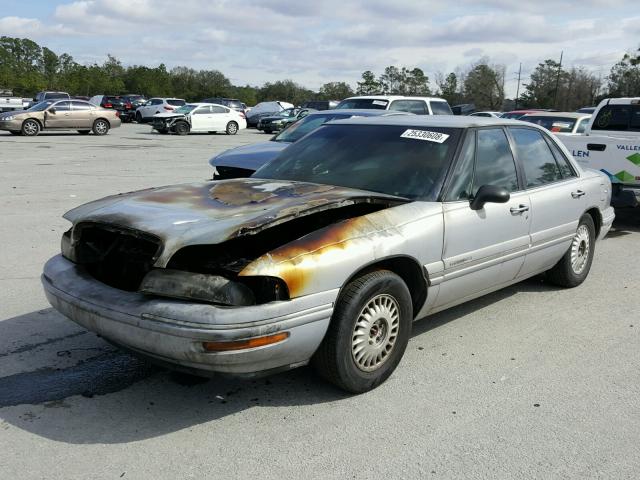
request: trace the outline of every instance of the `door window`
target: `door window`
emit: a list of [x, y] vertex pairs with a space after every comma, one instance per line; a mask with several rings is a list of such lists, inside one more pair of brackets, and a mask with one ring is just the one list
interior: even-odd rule
[[196, 115], [203, 114], [207, 114], [211, 113], [210, 108], [209, 106], [203, 106], [198, 108], [192, 113]]
[[454, 115], [448, 103], [441, 101], [430, 101], [431, 109], [434, 115]]
[[563, 178], [576, 177], [577, 175], [574, 169], [564, 154], [560, 150], [555, 143], [548, 139], [546, 139], [549, 146], [554, 156], [559, 168]]
[[588, 124], [590, 120], [589, 118], [585, 118], [581, 120], [576, 130], [576, 133], [580, 134], [584, 133]]
[[561, 180], [562, 175], [558, 165], [547, 143], [544, 139], [541, 132], [532, 129], [524, 128], [509, 128], [515, 142], [515, 149], [519, 162], [523, 166], [526, 179], [526, 184], [527, 188], [532, 188]]
[[71, 110], [70, 102], [68, 101], [63, 101], [57, 103], [52, 106], [57, 111], [67, 111]]
[[482, 185], [492, 185], [505, 188], [509, 192], [518, 190], [518, 183], [515, 163], [511, 149], [505, 133], [501, 128], [494, 128], [490, 129], [480, 129], [477, 133], [477, 148], [475, 168], [472, 192], [474, 196]]
[[465, 200], [471, 198], [476, 143], [476, 137], [475, 132], [471, 131], [466, 137], [459, 160], [457, 164], [449, 190], [444, 201], [452, 201]]
[[73, 111], [86, 111], [91, 109], [91, 105], [87, 103], [83, 102], [73, 101], [71, 103]]
[[211, 106], [211, 112], [214, 113], [227, 113], [229, 110], [224, 107], [218, 106]]

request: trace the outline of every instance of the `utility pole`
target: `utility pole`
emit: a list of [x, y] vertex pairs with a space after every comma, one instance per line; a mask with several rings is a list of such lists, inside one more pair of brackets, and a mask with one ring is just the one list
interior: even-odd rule
[[521, 73], [522, 63], [520, 63], [519, 66], [518, 76], [517, 89], [515, 101], [514, 110], [517, 110], [518, 108], [519, 91], [521, 79]]
[[555, 109], [557, 106], [557, 97], [559, 85], [559, 82], [561, 71], [563, 56], [563, 51], [561, 51], [560, 61], [559, 63], [556, 81], [556, 83], [554, 95], [554, 100], [553, 104]]

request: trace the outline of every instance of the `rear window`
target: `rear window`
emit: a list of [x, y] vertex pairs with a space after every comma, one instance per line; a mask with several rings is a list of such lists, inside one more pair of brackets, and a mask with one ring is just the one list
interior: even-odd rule
[[534, 116], [536, 115], [525, 115], [520, 120], [536, 124], [543, 127], [552, 132], [561, 133], [571, 133], [575, 125], [577, 119], [564, 117]]
[[227, 106], [236, 109], [241, 109], [243, 108], [242, 104], [243, 103], [238, 100], [230, 100], [227, 102]]
[[627, 131], [640, 131], [640, 105], [606, 105], [600, 109], [592, 126], [592, 130]]
[[426, 104], [423, 100], [397, 100], [392, 102], [389, 108], [390, 111], [399, 111], [412, 113], [418, 115], [425, 115], [429, 114]]
[[181, 106], [186, 104], [185, 100], [175, 99], [168, 99], [166, 100], [167, 104], [174, 106]]
[[45, 99], [52, 99], [65, 98], [69, 98], [69, 96], [67, 93], [51, 92], [50, 93], [46, 93], [44, 96]]
[[388, 100], [380, 99], [348, 99], [341, 101], [335, 109], [371, 109], [386, 110], [388, 104]]
[[437, 102], [432, 102], [430, 103], [433, 114], [434, 115], [453, 115], [453, 113], [450, 107], [447, 102], [435, 101]]

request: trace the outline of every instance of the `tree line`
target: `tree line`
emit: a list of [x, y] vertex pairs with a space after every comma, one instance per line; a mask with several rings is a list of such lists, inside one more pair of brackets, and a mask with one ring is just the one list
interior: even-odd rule
[[0, 41], [0, 89], [10, 89], [16, 95], [30, 97], [43, 90], [62, 90], [74, 95], [91, 96], [97, 94], [142, 94], [148, 96], [173, 96], [193, 101], [215, 96], [238, 98], [249, 106], [261, 101], [281, 100], [299, 104], [307, 100], [339, 100], [355, 94], [435, 95], [443, 97], [452, 105], [472, 102], [478, 110], [499, 110], [520, 107], [574, 110], [583, 106], [596, 104], [600, 99], [609, 96], [640, 96], [640, 48], [635, 54], [627, 54], [611, 68], [609, 75], [603, 79], [580, 67], [566, 69], [554, 60], [548, 59], [537, 65], [523, 84], [517, 100], [505, 98], [505, 66], [492, 63], [488, 57], [449, 73], [437, 73], [432, 87], [428, 76], [419, 68], [388, 66], [378, 75], [369, 70], [363, 72], [355, 90], [346, 82], [327, 82], [316, 92], [288, 79], [265, 83], [261, 86], [246, 85], [242, 86], [233, 85], [223, 73], [217, 70], [198, 70], [184, 66], [169, 69], [163, 64], [153, 67], [138, 65], [125, 66], [110, 54], [103, 63], [79, 64], [67, 53], [57, 54], [45, 46], [41, 46], [32, 40], [1, 36]]

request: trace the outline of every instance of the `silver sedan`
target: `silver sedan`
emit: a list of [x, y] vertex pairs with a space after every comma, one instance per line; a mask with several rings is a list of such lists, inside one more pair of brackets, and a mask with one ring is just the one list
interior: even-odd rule
[[116, 344], [173, 367], [203, 374], [218, 372], [252, 376], [312, 363], [322, 376], [349, 392], [366, 392], [383, 382], [398, 365], [407, 345], [413, 321], [541, 273], [554, 285], [578, 287], [588, 276], [597, 242], [609, 231], [614, 217], [609, 179], [599, 172], [582, 170], [563, 146], [544, 129], [525, 122], [482, 118], [400, 116], [359, 118], [330, 122], [284, 150], [277, 159], [263, 166], [251, 178], [162, 187], [105, 198], [76, 208], [64, 215], [73, 225], [62, 237], [62, 253], [46, 263], [42, 280], [49, 301], [59, 312]]

